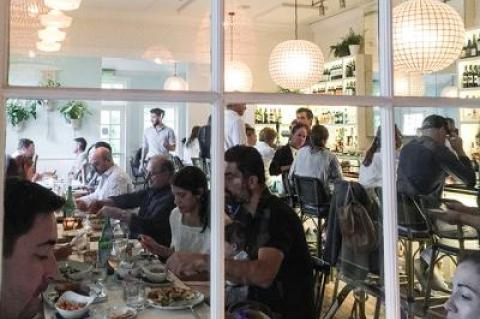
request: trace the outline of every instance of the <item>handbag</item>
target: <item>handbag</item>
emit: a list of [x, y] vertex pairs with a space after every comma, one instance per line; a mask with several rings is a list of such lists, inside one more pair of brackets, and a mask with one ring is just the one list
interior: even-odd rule
[[363, 204], [359, 202], [355, 196], [350, 181], [348, 187], [343, 206], [339, 207], [337, 214], [343, 243], [356, 254], [362, 254], [369, 253], [377, 247], [378, 243], [378, 236], [377, 229], [368, 211]]

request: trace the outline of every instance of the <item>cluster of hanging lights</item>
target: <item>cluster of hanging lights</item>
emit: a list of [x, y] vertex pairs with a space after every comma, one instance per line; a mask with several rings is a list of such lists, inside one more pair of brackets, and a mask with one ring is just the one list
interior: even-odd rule
[[38, 36], [40, 40], [37, 42], [36, 46], [38, 50], [46, 52], [55, 52], [61, 50], [61, 42], [65, 40], [66, 32], [61, 30], [70, 27], [72, 23], [72, 17], [65, 15], [62, 11], [70, 11], [77, 10], [80, 6], [82, 0], [44, 0], [44, 4], [51, 10], [47, 14], [40, 15], [40, 23], [45, 28], [38, 31]]

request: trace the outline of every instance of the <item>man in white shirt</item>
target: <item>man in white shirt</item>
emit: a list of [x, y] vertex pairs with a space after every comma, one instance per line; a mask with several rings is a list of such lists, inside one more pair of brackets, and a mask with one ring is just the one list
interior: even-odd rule
[[74, 147], [73, 152], [76, 156], [75, 163], [70, 172], [72, 174], [72, 178], [84, 182], [84, 173], [85, 167], [88, 163], [88, 155], [86, 150], [87, 142], [84, 137], [79, 137], [74, 139]]
[[162, 121], [165, 113], [163, 109], [157, 108], [150, 109], [152, 127], [145, 129], [143, 138], [142, 151], [140, 166], [140, 170], [144, 170], [145, 161], [147, 161], [153, 156], [157, 155], [168, 156], [170, 151], [174, 151], [176, 147], [174, 130], [164, 125]]
[[243, 104], [228, 104], [225, 113], [225, 122], [224, 127], [225, 137], [225, 141], [224, 145], [226, 150], [236, 145], [246, 145], [246, 137], [245, 124], [242, 117], [245, 112], [246, 108], [246, 104], [242, 103]]
[[111, 152], [106, 147], [101, 147], [96, 149], [90, 159], [90, 163], [95, 169], [95, 170], [100, 177], [100, 181], [94, 193], [79, 198], [76, 202], [77, 206], [80, 210], [87, 211], [93, 202], [100, 200], [106, 199], [111, 196], [121, 195], [133, 191], [133, 186], [130, 177], [118, 166], [114, 164]]

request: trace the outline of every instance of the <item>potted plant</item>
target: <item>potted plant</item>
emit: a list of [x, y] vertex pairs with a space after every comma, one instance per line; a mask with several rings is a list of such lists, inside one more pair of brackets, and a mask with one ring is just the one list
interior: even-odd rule
[[338, 44], [332, 45], [330, 47], [330, 53], [333, 53], [336, 58], [344, 57], [349, 55], [349, 48], [347, 43], [346, 43], [344, 39], [343, 41], [336, 43]]
[[12, 126], [17, 131], [21, 131], [24, 127], [26, 121], [32, 117], [36, 120], [36, 101], [32, 101], [12, 99], [8, 99], [6, 103], [6, 107], [8, 120]]
[[[50, 112], [54, 111], [56, 106], [56, 102], [51, 100], [38, 100], [37, 102], [40, 106], [44, 106], [48, 112]], [[40, 84], [44, 87], [51, 88], [57, 88], [61, 86], [60, 82], [50, 79], [47, 79], [47, 81]]]
[[80, 128], [82, 118], [87, 114], [91, 114], [86, 103], [82, 101], [70, 101], [59, 108], [60, 113], [62, 113], [67, 122], [71, 124], [74, 129]]
[[360, 50], [360, 46], [363, 40], [363, 36], [354, 32], [352, 28], [351, 27], [347, 36], [344, 40], [348, 46], [349, 52], [351, 56], [356, 55], [358, 54]]

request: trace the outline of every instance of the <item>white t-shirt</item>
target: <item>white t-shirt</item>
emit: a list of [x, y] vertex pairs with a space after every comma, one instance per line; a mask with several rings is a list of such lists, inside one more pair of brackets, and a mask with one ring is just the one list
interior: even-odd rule
[[269, 168], [275, 154], [275, 149], [269, 146], [267, 143], [263, 142], [258, 142], [254, 147], [258, 150], [262, 157], [262, 159], [264, 163], [265, 176], [267, 185], [271, 184], [270, 183], [270, 179]]
[[225, 139], [224, 146], [225, 150], [232, 147], [236, 145], [242, 145], [246, 144], [246, 132], [245, 123], [240, 115], [238, 115], [235, 111], [231, 110], [225, 110], [225, 120], [224, 127]]
[[207, 254], [210, 252], [210, 229], [208, 226], [202, 233], [202, 227], [193, 227], [182, 224], [182, 214], [178, 208], [174, 208], [171, 213], [169, 220], [172, 234], [171, 247], [177, 252], [187, 252]]
[[183, 154], [183, 161], [187, 164], [191, 165], [192, 163], [192, 158], [198, 158], [200, 153], [200, 147], [198, 138], [195, 138], [188, 147], [185, 143]]
[[[380, 152], [375, 152], [373, 156], [371, 164], [368, 167], [361, 164], [359, 172], [359, 183], [365, 188], [369, 188], [382, 187], [382, 160]], [[396, 167], [398, 166], [399, 150], [397, 150], [395, 154], [396, 158]]]

